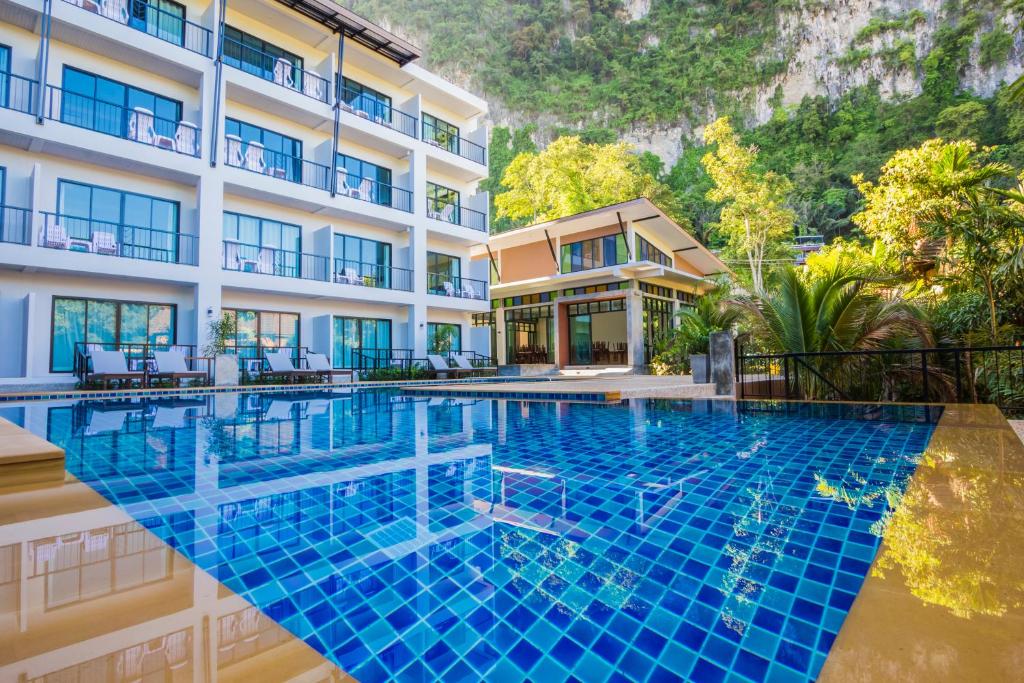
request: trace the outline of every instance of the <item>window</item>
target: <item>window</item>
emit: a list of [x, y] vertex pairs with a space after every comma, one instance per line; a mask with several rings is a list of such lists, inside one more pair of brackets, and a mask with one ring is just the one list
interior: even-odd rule
[[258, 348], [292, 348], [300, 346], [300, 314], [238, 309], [226, 309], [224, 313], [234, 319], [236, 331], [234, 340], [229, 342], [229, 346], [235, 345], [237, 354], [244, 357], [257, 357]]
[[458, 257], [427, 251], [428, 293], [447, 295], [445, 283], [460, 289], [461, 267], [461, 261]]
[[238, 242], [242, 244], [282, 250], [301, 254], [301, 227], [297, 225], [246, 215], [224, 211], [224, 240]]
[[63, 96], [61, 100], [60, 120], [65, 123], [124, 138], [132, 137], [132, 113], [137, 109], [145, 109], [154, 115], [153, 129], [156, 135], [173, 140], [182, 117], [182, 102], [110, 79], [66, 66], [63, 71]]
[[363, 278], [371, 278], [376, 287], [391, 288], [392, 244], [365, 238], [339, 234], [334, 234], [335, 273], [346, 274], [346, 269], [350, 269]]
[[387, 122], [391, 122], [392, 101], [391, 97], [351, 79], [344, 77], [342, 81], [342, 100], [358, 111], [365, 112], [375, 119], [379, 118]]
[[601, 292], [624, 290], [630, 289], [630, 283], [626, 281], [614, 283], [607, 283], [567, 289], [562, 290], [562, 296], [568, 297], [586, 294], [591, 294]]
[[280, 169], [280, 176], [293, 182], [302, 182], [302, 141], [250, 124], [231, 118], [225, 118], [225, 134], [235, 136], [241, 139], [244, 146], [251, 142], [256, 142], [262, 145], [264, 149], [264, 159], [269, 173], [276, 175], [270, 169]]
[[461, 341], [461, 326], [457, 324], [445, 323], [427, 323], [427, 337], [428, 353], [434, 354], [438, 353], [455, 352], [461, 352], [462, 348]]
[[[438, 219], [453, 223], [459, 224], [460, 192], [428, 181], [426, 185], [428, 215]], [[450, 205], [453, 209], [447, 209]]]
[[52, 315], [52, 338], [50, 372], [72, 372], [76, 343], [133, 344], [172, 345], [176, 343], [176, 307], [171, 304], [157, 304], [61, 297], [54, 297]]
[[423, 120], [423, 139], [426, 141], [431, 141], [435, 142], [443, 148], [457, 154], [459, 150], [459, 128], [456, 126], [429, 114], [424, 113], [422, 116]]
[[[392, 202], [391, 193], [391, 188], [392, 173], [390, 169], [343, 154], [339, 153], [337, 159], [338, 169], [344, 169], [344, 186], [339, 186], [339, 192], [346, 194], [358, 189], [360, 193], [360, 197], [381, 205], [390, 206]], [[360, 187], [364, 180], [370, 180], [369, 197], [365, 197]], [[339, 184], [343, 180], [339, 178]]]
[[561, 273], [575, 272], [626, 263], [628, 259], [626, 248], [625, 237], [620, 233], [597, 238], [561, 245], [561, 260], [560, 269]]
[[381, 362], [386, 363], [390, 361], [392, 347], [391, 334], [391, 321], [386, 319], [334, 317], [334, 367], [340, 368], [376, 367]]
[[177, 202], [124, 191], [60, 179], [58, 183], [58, 199], [57, 210], [64, 228], [72, 240], [90, 242], [94, 233], [103, 232], [112, 234], [119, 246], [119, 255], [131, 258], [176, 262], [177, 258], [180, 207]]
[[0, 107], [8, 108], [10, 95], [11, 51], [10, 47], [4, 45], [0, 45]]
[[129, 25], [136, 29], [157, 37], [165, 41], [184, 46], [184, 31], [186, 11], [184, 6], [171, 0], [131, 0]]
[[637, 255], [636, 260], [641, 261], [651, 261], [667, 267], [673, 267], [673, 262], [671, 257], [670, 257], [639, 235], [636, 235], [636, 247]]
[[[292, 83], [301, 83], [301, 74], [304, 63], [302, 58], [252, 35], [230, 26], [225, 26], [224, 31], [223, 57], [224, 63], [267, 80], [271, 80], [283, 84], [287, 82], [285, 76], [290, 77]], [[282, 59], [291, 65], [285, 73], [274, 71]]]

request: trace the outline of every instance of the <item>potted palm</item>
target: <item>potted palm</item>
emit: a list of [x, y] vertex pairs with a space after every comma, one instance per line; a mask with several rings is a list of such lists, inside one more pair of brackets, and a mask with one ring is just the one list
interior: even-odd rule
[[240, 373], [237, 355], [227, 353], [227, 347], [229, 340], [235, 339], [236, 331], [236, 325], [235, 318], [224, 312], [221, 317], [209, 321], [207, 327], [207, 343], [203, 348], [203, 355], [211, 359], [214, 384], [218, 386], [238, 386]]

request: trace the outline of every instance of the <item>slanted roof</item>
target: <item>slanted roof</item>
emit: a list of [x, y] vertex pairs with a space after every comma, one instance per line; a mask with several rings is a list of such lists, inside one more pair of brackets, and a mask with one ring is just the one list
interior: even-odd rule
[[421, 51], [411, 44], [331, 0], [276, 0], [282, 4], [336, 32], [343, 32], [345, 36], [390, 59], [402, 66], [420, 57]]
[[[488, 244], [493, 251], [529, 244], [546, 239], [545, 231], [553, 241], [556, 237], [569, 238], [574, 234], [615, 224], [621, 218], [623, 222], [632, 221], [634, 225], [658, 237], [662, 243], [669, 246], [674, 254], [680, 254], [706, 277], [730, 271], [728, 267], [685, 229], [669, 217], [647, 198], [638, 198], [537, 224], [507, 231], [489, 236]], [[486, 255], [486, 248], [482, 246], [473, 249], [473, 255]]]

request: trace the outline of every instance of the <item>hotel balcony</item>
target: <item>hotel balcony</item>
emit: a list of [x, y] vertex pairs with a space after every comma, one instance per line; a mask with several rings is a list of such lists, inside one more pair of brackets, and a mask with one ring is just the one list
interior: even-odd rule
[[352, 260], [335, 258], [334, 263], [334, 279], [335, 283], [358, 286], [412, 292], [413, 288], [413, 270]]
[[151, 111], [142, 107], [128, 108], [89, 96], [80, 94], [54, 86], [47, 86], [44, 110], [47, 119], [188, 156], [198, 158], [200, 154], [201, 132], [197, 125], [184, 120], [176, 121], [157, 116]]
[[456, 276], [445, 273], [427, 273], [427, 290], [429, 294], [447, 297], [488, 301], [488, 285], [486, 281]]
[[43, 224], [39, 237], [38, 245], [43, 248], [165, 263], [195, 266], [198, 262], [198, 236], [172, 231], [141, 227], [43, 211]]
[[439, 206], [428, 198], [427, 203], [427, 216], [432, 219], [486, 233], [487, 229], [487, 214], [462, 205], [450, 204]]
[[342, 86], [340, 90], [341, 98], [338, 104], [342, 111], [375, 123], [388, 129], [394, 130], [415, 139], [417, 135], [417, 118], [366, 94]]
[[31, 210], [12, 206], [0, 205], [0, 242], [25, 245], [31, 244]]
[[178, 11], [174, 12], [137, 0], [63, 0], [64, 2], [172, 44], [177, 45], [205, 57], [212, 57], [212, 31], [184, 18], [184, 8], [176, 4], [169, 4], [168, 7], [176, 7]]
[[424, 121], [422, 125], [422, 140], [432, 146], [454, 154], [478, 164], [487, 166], [487, 152], [486, 147], [465, 138], [456, 135], [452, 135]]
[[242, 139], [235, 135], [225, 135], [226, 162], [228, 166], [237, 168], [326, 191], [331, 189], [330, 182], [331, 170], [328, 166], [308, 160], [265, 149], [261, 143], [254, 141], [243, 143]]
[[37, 106], [38, 88], [38, 81], [6, 72], [0, 71], [0, 108], [8, 109], [28, 114], [34, 114]]
[[327, 103], [331, 101], [329, 80], [313, 71], [301, 68], [285, 57], [269, 54], [232, 38], [224, 36], [224, 63], [239, 70], [303, 95], [319, 102]]

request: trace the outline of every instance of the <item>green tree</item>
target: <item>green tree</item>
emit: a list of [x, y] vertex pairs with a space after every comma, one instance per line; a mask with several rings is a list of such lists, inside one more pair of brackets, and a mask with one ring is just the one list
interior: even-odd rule
[[726, 256], [745, 259], [750, 268], [753, 287], [756, 293], [762, 292], [764, 285], [764, 264], [767, 259], [785, 254], [784, 240], [793, 234], [795, 214], [785, 203], [793, 185], [785, 177], [771, 171], [761, 172], [756, 167], [758, 148], [743, 146], [731, 125], [728, 117], [722, 117], [704, 130], [704, 143], [715, 146], [701, 160], [715, 186], [706, 195], [712, 201], [724, 203], [716, 229], [727, 239]]
[[540, 222], [562, 217], [645, 196], [674, 218], [683, 220], [671, 191], [643, 167], [648, 161], [635, 154], [633, 148], [625, 143], [605, 144], [589, 144], [574, 136], [558, 138], [540, 153], [521, 153], [510, 163], [500, 182], [508, 190], [494, 198], [497, 218]]
[[729, 293], [729, 282], [721, 281], [714, 289], [699, 297], [694, 307], [683, 307], [676, 315], [677, 323], [666, 340], [659, 344], [659, 349], [651, 363], [653, 373], [659, 375], [671, 375], [683, 373], [690, 369], [689, 355], [707, 353], [709, 348], [709, 335], [714, 332], [734, 329], [742, 316], [742, 311], [725, 303]]

